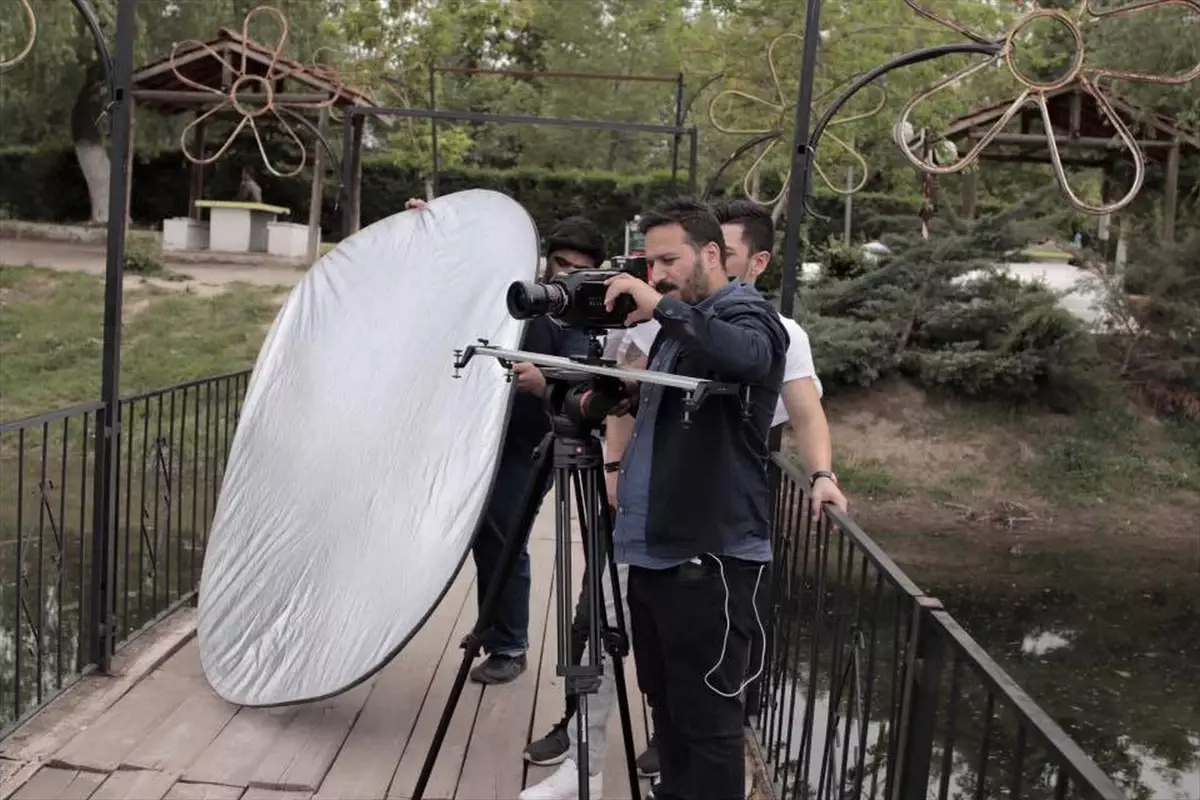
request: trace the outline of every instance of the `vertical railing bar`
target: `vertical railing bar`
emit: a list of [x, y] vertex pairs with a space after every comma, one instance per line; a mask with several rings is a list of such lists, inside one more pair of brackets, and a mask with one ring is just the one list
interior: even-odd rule
[[775, 689], [778, 693], [778, 700], [772, 704], [771, 732], [769, 749], [776, 759], [775, 781], [779, 781], [779, 770], [786, 770], [790, 752], [779, 749], [784, 739], [784, 725], [790, 724], [783, 713], [788, 701], [787, 692], [795, 690], [795, 682], [788, 669], [793, 650], [792, 627], [798, 614], [799, 599], [793, 590], [796, 578], [795, 567], [797, 547], [794, 527], [798, 488], [796, 482], [789, 477], [786, 486], [787, 498], [784, 514], [788, 541], [787, 546], [791, 552], [791, 566], [787, 575], [780, 575], [780, 581], [786, 580], [788, 589], [784, 590], [783, 607], [778, 615], [782, 632], [777, 650], [777, 659], [774, 669], [777, 676]]
[[15, 578], [14, 583], [15, 594], [14, 613], [14, 719], [20, 718], [22, 710], [23, 659], [23, 627], [22, 622], [24, 555], [23, 547], [25, 444], [27, 430], [23, 428], [18, 431], [17, 482]]
[[884, 797], [892, 798], [893, 779], [897, 769], [896, 759], [900, 737], [900, 726], [902, 695], [906, 660], [902, 644], [908, 640], [903, 634], [905, 611], [911, 611], [911, 603], [902, 601], [910, 599], [905, 591], [895, 588], [899, 596], [896, 605], [893, 635], [893, 662], [891, 668], [892, 682], [890, 696], [890, 707], [887, 770], [885, 777]]
[[63, 684], [63, 596], [66, 568], [66, 544], [68, 533], [66, 518], [66, 501], [68, 489], [68, 474], [70, 417], [65, 417], [63, 421], [61, 462], [60, 466], [59, 487], [60, 491], [58, 521], [61, 529], [57, 542], [57, 559], [58, 563], [56, 589], [57, 604], [56, 645], [56, 689], [62, 690]]
[[38, 707], [42, 704], [44, 695], [45, 649], [45, 562], [44, 551], [45, 519], [46, 503], [44, 499], [46, 490], [49, 426], [49, 422], [43, 422], [42, 429], [39, 475], [39, 499], [37, 556], [38, 562], [37, 585], [37, 619], [35, 659], [36, 665], [35, 697]]
[[1066, 767], [1059, 765], [1055, 791], [1055, 800], [1065, 800], [1069, 786], [1069, 778]]
[[[781, 569], [779, 578], [778, 605], [774, 610], [776, 632], [779, 631], [776, 641], [772, 671], [774, 677], [770, 691], [770, 715], [767, 721], [767, 750], [774, 761], [773, 783], [780, 781], [780, 770], [787, 770], [788, 752], [780, 750], [784, 732], [784, 710], [787, 704], [787, 692], [792, 678], [787, 672], [787, 662], [792, 646], [791, 632], [792, 618], [791, 609], [793, 572], [786, 576]], [[796, 483], [780, 469], [781, 498], [780, 512], [785, 550], [792, 553], [793, 564], [796, 543], [792, 526], [792, 512], [796, 497]]]
[[[158, 611], [158, 596], [159, 576], [162, 569], [161, 560], [163, 556], [163, 543], [160, 533], [161, 529], [159, 515], [161, 495], [160, 488], [160, 478], [162, 474], [163, 456], [162, 452], [164, 439], [162, 433], [163, 411], [163, 396], [159, 393], [156, 397], [157, 402], [155, 442], [153, 452], [153, 501], [151, 542], [152, 540], [150, 573], [151, 579], [149, 609], [149, 617], [153, 617]], [[139, 621], [139, 628], [144, 623], [146, 617]], [[166, 556], [169, 557], [169, 548]]]
[[978, 777], [975, 796], [976, 800], [985, 800], [986, 778], [990, 752], [990, 737], [995, 698], [991, 690], [987, 690], [985, 704], [984, 727], [979, 766], [976, 771]]
[[[182, 388], [179, 419], [180, 423], [178, 449], [177, 503], [173, 506], [179, 509], [182, 516], [186, 507], [184, 495], [186, 481], [185, 476], [187, 403], [188, 397], [188, 386]], [[174, 531], [174, 536], [176, 556], [176, 565], [175, 576], [176, 580], [175, 595], [176, 600], [184, 596], [184, 590], [182, 578], [183, 570], [183, 539], [182, 530], [183, 522], [181, 517], [178, 529]]]
[[209, 512], [209, 502], [211, 494], [210, 466], [212, 461], [211, 452], [211, 430], [214, 423], [212, 409], [212, 382], [205, 382], [205, 407], [204, 452], [204, 473], [205, 483], [202, 514], [204, 532], [202, 539], [203, 548], [206, 549], [211, 516]]
[[176, 390], [170, 393], [166, 464], [166, 486], [165, 495], [166, 509], [165, 534], [163, 543], [164, 579], [164, 609], [172, 604], [171, 587], [171, 559], [174, 513], [175, 504], [172, 499], [176, 487], [175, 474], [175, 452]]
[[196, 548], [198, 519], [197, 515], [200, 492], [199, 474], [200, 462], [200, 398], [201, 386], [195, 386], [196, 392], [194, 407], [192, 461], [192, 512], [191, 535], [189, 562], [189, 591], [194, 590], [197, 585], [195, 572], [196, 562]]
[[89, 595], [85, 591], [86, 582], [85, 543], [87, 536], [87, 496], [89, 447], [91, 440], [89, 433], [90, 414], [83, 416], [83, 429], [82, 433], [83, 453], [81, 468], [81, 487], [79, 551], [78, 565], [79, 573], [77, 584], [80, 615], [76, 653], [77, 671], [83, 671], [84, 661], [86, 628], [85, 621], [91, 618], [90, 609], [84, 610], [84, 598]]
[[1014, 753], [1013, 769], [1011, 779], [1010, 797], [1015, 799], [1020, 797], [1022, 778], [1024, 753], [1027, 742], [1027, 731], [1019, 713], [1017, 713], [1017, 730], [1016, 747]]
[[[790, 762], [793, 752], [792, 742], [795, 729], [795, 707], [800, 690], [798, 671], [800, 657], [799, 637], [804, 625], [804, 588], [806, 580], [808, 545], [811, 538], [812, 521], [809, 511], [809, 496], [805, 486], [797, 481], [793, 481], [793, 489], [798, 499], [792, 504], [793, 524], [798, 522], [799, 530], [803, 535], [802, 551], [804, 555], [800, 572], [792, 578], [795, 589], [793, 600], [794, 612], [788, 616], [788, 641], [792, 642], [794, 632], [796, 645], [790, 645], [785, 655], [784, 668], [787, 679], [786, 697], [781, 697], [781, 715], [782, 759]], [[801, 722], [801, 751], [797, 756], [796, 773], [794, 785], [797, 798], [803, 798], [807, 792], [807, 786], [800, 785], [804, 757], [803, 745], [806, 734], [807, 719]], [[783, 798], [788, 796], [786, 790], [789, 774], [785, 768], [781, 785]], [[788, 711], [782, 713], [784, 706]]]
[[837, 742], [836, 725], [837, 713], [841, 703], [841, 694], [844, 688], [842, 677], [842, 651], [844, 646], [843, 613], [845, 560], [847, 547], [846, 541], [847, 533], [838, 528], [834, 585], [829, 592], [832, 639], [829, 655], [829, 687], [826, 719], [818, 780], [818, 798], [825, 796], [831, 771], [836, 768], [832, 761]]
[[139, 628], [145, 616], [144, 607], [144, 597], [146, 581], [146, 549], [148, 533], [146, 529], [147, 516], [146, 501], [146, 467], [149, 454], [149, 397], [143, 399], [143, 433], [142, 452], [140, 466], [138, 558], [137, 620], [136, 624], [131, 625], [131, 630]]
[[[858, 719], [855, 713], [855, 699], [865, 710], [869, 707], [860, 692], [860, 686], [858, 681], [859, 671], [855, 667], [859, 664], [857, 645], [858, 633], [861, 629], [862, 599], [865, 594], [868, 560], [865, 553], [860, 553], [856, 544], [852, 539], [851, 560], [855, 552], [859, 552], [861, 564], [859, 584], [855, 597], [854, 610], [851, 616], [854, 622], [851, 629], [849, 663], [851, 690], [843, 739], [842, 766], [838, 779], [838, 798], [844, 797], [847, 775], [850, 764], [850, 743], [853, 731], [853, 723]], [[862, 769], [863, 754], [860, 747], [858, 771]]]
[[[780, 572], [777, 594], [779, 605], [775, 608], [773, 625], [776, 631], [776, 643], [772, 668], [773, 675], [766, 732], [767, 751], [773, 762], [772, 783], [780, 781], [781, 772], [787, 769], [788, 754], [781, 751], [783, 712], [789, 680], [786, 670], [787, 656], [791, 646], [788, 627], [792, 621], [788, 610], [791, 598], [791, 575]], [[793, 533], [790, 526], [791, 510], [795, 494], [794, 481], [781, 470], [781, 502], [779, 512], [783, 520], [783, 547], [794, 549], [794, 542], [789, 542]]]
[[[831, 532], [828, 518], [823, 517], [817, 523], [818, 532], [815, 543], [816, 579], [815, 584], [812, 641], [810, 651], [811, 659], [808, 684], [806, 687], [804, 725], [804, 738], [801, 743], [801, 767], [804, 787], [808, 788], [811, 769], [811, 759], [815, 721], [815, 702], [817, 683], [820, 667], [820, 647], [823, 629], [827, 573], [828, 569], [828, 543]], [[806, 517], [811, 520], [811, 514]]]
[[[854, 799], [859, 800], [862, 791], [864, 775], [867, 763], [867, 739], [874, 697], [874, 675], [879, 613], [882, 600], [883, 580], [883, 572], [876, 571], [873, 609], [871, 613], [871, 628], [868, 657], [863, 719], [860, 726], [859, 742], [860, 762], [855, 782]], [[864, 578], [866, 573], [867, 562], [864, 558]]]
[[134, 455], [134, 433], [133, 422], [136, 417], [133, 404], [123, 404], [120, 413], [124, 416], [128, 413], [130, 425], [122, 424], [122, 434], [128, 440], [124, 494], [125, 513], [123, 541], [124, 559], [123, 611], [122, 612], [123, 638], [129, 635], [132, 629], [130, 622], [129, 611], [131, 588], [131, 541], [132, 537], [131, 524], [132, 502], [132, 471]]
[[953, 758], [955, 746], [957, 721], [956, 719], [960, 677], [962, 668], [962, 661], [957, 650], [952, 655], [951, 677], [947, 710], [947, 727], [945, 739], [943, 745], [943, 757], [941, 769], [940, 784], [938, 796], [939, 800], [947, 800], [948, 796], [950, 779], [953, 768]]

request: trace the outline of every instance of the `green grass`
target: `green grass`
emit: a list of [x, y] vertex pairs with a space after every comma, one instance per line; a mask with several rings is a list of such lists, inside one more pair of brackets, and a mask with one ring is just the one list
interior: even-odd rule
[[[99, 399], [103, 328], [103, 281], [95, 276], [30, 267], [0, 267], [0, 420], [10, 420]], [[204, 298], [186, 290], [167, 290], [148, 285], [126, 293], [122, 349], [121, 390], [126, 395], [223, 372], [251, 367], [267, 330], [278, 309], [283, 289], [234, 284], [218, 295]]]
[[906, 481], [889, 471], [886, 464], [874, 458], [853, 456], [844, 460], [838, 460], [835, 455], [835, 468], [840, 484], [847, 487], [853, 487], [853, 492], [861, 498], [874, 501], [894, 499], [907, 496], [913, 492], [913, 487]]

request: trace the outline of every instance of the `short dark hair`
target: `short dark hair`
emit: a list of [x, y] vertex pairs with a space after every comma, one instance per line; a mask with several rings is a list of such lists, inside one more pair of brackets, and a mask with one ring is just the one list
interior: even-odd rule
[[593, 258], [598, 266], [607, 257], [604, 239], [598, 227], [590, 220], [582, 216], [573, 216], [562, 220], [552, 229], [545, 242], [546, 256], [557, 250], [573, 250]]
[[643, 235], [653, 228], [676, 224], [680, 225], [693, 246], [699, 248], [714, 242], [719, 246], [721, 263], [724, 263], [725, 240], [718, 220], [710, 206], [694, 198], [682, 197], [664, 203], [653, 210], [642, 215], [639, 224], [639, 230]]
[[714, 204], [714, 212], [721, 225], [734, 224], [741, 225], [744, 239], [749, 243], [752, 254], [762, 251], [770, 253], [774, 251], [775, 223], [768, 209], [748, 199], [742, 198], [722, 198]]

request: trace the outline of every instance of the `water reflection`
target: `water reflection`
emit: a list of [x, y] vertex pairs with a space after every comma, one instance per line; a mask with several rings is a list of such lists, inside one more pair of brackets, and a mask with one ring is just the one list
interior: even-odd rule
[[[937, 590], [938, 596], [985, 649], [1129, 796], [1138, 800], [1200, 800], [1200, 692], [1196, 688], [1196, 666], [1200, 661], [1200, 630], [1194, 592], [1110, 593], [1102, 599], [1061, 592], [981, 595], [951, 588]], [[861, 639], [829, 660], [836, 624], [818, 630], [820, 658], [814, 681], [812, 631], [798, 631], [790, 646], [790, 683], [772, 688], [760, 729], [769, 729], [777, 788], [787, 797], [887, 796], [887, 764], [895, 749], [888, 679], [870, 684], [868, 666], [871, 651]], [[946, 663], [929, 784], [929, 797], [1010, 797], [1011, 777], [1019, 771], [1022, 798], [1054, 798], [1056, 773], [1034, 739], [1017, 744], [1013, 717], [998, 705], [993, 709], [965, 667], [956, 679]], [[875, 673], [887, 677], [898, 652], [886, 645], [875, 650]], [[895, 611], [888, 606], [870, 620], [859, 618], [859, 628], [884, 630]], [[950, 695], [959, 697], [954, 712], [947, 709]], [[810, 705], [812, 725], [806, 724], [806, 710]]]

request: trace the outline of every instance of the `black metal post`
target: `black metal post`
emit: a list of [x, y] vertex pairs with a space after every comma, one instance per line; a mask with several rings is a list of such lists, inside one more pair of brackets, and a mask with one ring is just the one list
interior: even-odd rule
[[[438, 128], [438, 122], [436, 118], [430, 118], [431, 130], [432, 162], [432, 170], [431, 183], [433, 196], [427, 199], [431, 200], [439, 196], [440, 188], [439, 174], [440, 170], [440, 158]], [[437, 109], [436, 90], [436, 68], [431, 64], [429, 68], [429, 107], [432, 111]]]
[[97, 426], [95, 444], [96, 462], [93, 519], [91, 638], [91, 657], [101, 673], [108, 672], [111, 666], [113, 602], [110, 561], [116, 517], [116, 480], [119, 450], [120, 410], [120, 360], [124, 262], [130, 177], [128, 154], [132, 146], [131, 137], [133, 107], [132, 82], [137, 0], [119, 0], [116, 21], [116, 51], [110, 96], [112, 152], [111, 157], [102, 356], [102, 422]]
[[[676, 90], [675, 126], [680, 129], [683, 125], [684, 103], [684, 76], [681, 71], [677, 76], [675, 84]], [[679, 163], [679, 153], [681, 145], [681, 133], [676, 133], [673, 138], [671, 157], [671, 178], [673, 187], [676, 181]], [[696, 183], [693, 176], [689, 183]], [[694, 186], [690, 191], [694, 192]]]
[[812, 151], [809, 141], [813, 92], [817, 54], [820, 41], [820, 16], [822, 0], [807, 0], [801, 69], [799, 77], [798, 99], [795, 114], [795, 129], [786, 214], [783, 272], [781, 289], [780, 310], [784, 316], [792, 317], [796, 292], [800, 235], [805, 213], [805, 203], [809, 187]]
[[345, 239], [353, 233], [353, 225], [354, 211], [351, 193], [354, 141], [354, 120], [357, 114], [357, 108], [351, 108], [346, 110], [343, 123], [343, 154], [341, 162], [341, 185], [339, 192], [342, 219], [341, 238]]
[[694, 127], [689, 130], [689, 192], [695, 194], [698, 188], [698, 130]]

